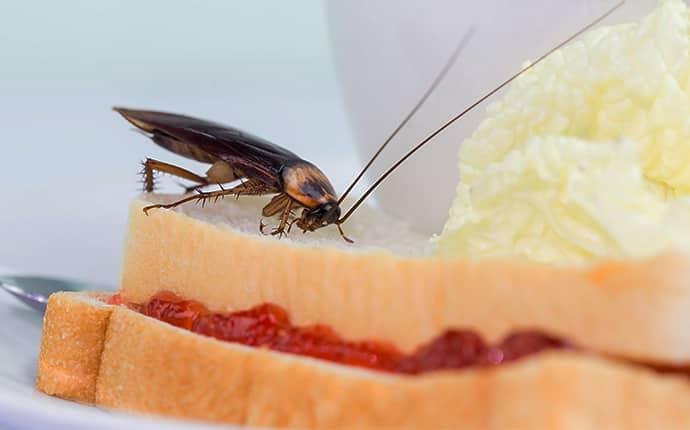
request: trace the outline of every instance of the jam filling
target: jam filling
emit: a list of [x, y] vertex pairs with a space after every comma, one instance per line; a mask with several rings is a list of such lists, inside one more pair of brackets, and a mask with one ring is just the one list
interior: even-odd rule
[[537, 331], [525, 331], [512, 333], [497, 344], [489, 344], [476, 332], [468, 330], [448, 330], [429, 342], [418, 347], [414, 352], [407, 354], [390, 344], [380, 341], [352, 341], [344, 339], [327, 325], [293, 326], [285, 309], [270, 303], [262, 304], [247, 310], [228, 313], [213, 313], [199, 302], [183, 299], [170, 292], [160, 292], [143, 304], [132, 304], [125, 301], [117, 294], [107, 300], [108, 304], [123, 305], [140, 313], [183, 329], [221, 340], [293, 354], [312, 357], [337, 363], [381, 371], [406, 374], [417, 374], [437, 370], [496, 365], [516, 360], [549, 349], [571, 348], [562, 340]]

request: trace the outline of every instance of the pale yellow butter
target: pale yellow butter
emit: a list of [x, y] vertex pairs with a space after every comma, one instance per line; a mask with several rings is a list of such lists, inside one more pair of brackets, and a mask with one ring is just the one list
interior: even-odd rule
[[516, 81], [503, 99], [489, 108], [487, 117], [471, 138], [463, 142], [460, 151], [460, 181], [449, 218], [437, 243], [439, 255], [514, 256], [555, 263], [585, 262], [599, 257], [635, 257], [655, 254], [669, 248], [690, 248], [690, 205], [685, 197], [690, 191], [690, 19], [687, 6], [682, 0], [662, 0], [653, 12], [639, 22], [598, 29], [558, 52]]

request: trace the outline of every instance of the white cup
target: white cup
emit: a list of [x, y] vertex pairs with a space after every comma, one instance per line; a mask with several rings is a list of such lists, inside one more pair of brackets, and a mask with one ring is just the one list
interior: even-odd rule
[[[416, 116], [383, 153], [367, 177], [372, 181], [409, 149], [440, 125], [520, 69], [524, 61], [536, 58], [612, 7], [615, 1], [591, 0], [431, 0], [349, 0], [328, 2], [327, 9], [336, 64], [360, 157], [364, 163], [419, 99], [465, 33], [473, 26], [476, 30], [472, 39], [447, 77]], [[453, 198], [458, 179], [457, 154], [461, 141], [470, 135], [484, 116], [486, 102], [457, 123], [415, 155], [376, 190], [377, 202], [388, 212], [407, 220], [418, 231], [431, 234], [440, 232]], [[630, 0], [603, 25], [636, 19], [653, 9], [657, 0]]]

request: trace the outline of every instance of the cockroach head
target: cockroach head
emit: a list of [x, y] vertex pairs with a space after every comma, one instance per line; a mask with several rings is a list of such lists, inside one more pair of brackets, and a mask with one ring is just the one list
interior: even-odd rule
[[337, 222], [341, 213], [340, 206], [335, 202], [330, 203], [326, 203], [312, 209], [307, 209], [302, 218], [298, 220], [297, 224], [302, 230], [309, 231], [313, 231], [326, 226]]

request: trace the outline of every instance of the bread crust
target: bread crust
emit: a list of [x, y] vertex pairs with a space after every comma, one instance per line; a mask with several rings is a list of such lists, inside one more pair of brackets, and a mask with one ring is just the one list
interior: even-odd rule
[[141, 210], [145, 202], [135, 200], [131, 208], [121, 287], [122, 295], [141, 303], [160, 290], [169, 290], [181, 296], [201, 301], [215, 310], [245, 309], [261, 303], [272, 302], [286, 308], [296, 324], [324, 323], [350, 339], [386, 339], [409, 351], [450, 327], [473, 328], [493, 342], [514, 330], [536, 328], [567, 339], [585, 348], [637, 361], [684, 365], [690, 362], [690, 331], [681, 329], [690, 325], [690, 260], [684, 255], [670, 253], [639, 261], [610, 261], [583, 268], [566, 268], [528, 262], [462, 258], [400, 257], [383, 250], [358, 252], [329, 247], [306, 246], [238, 232], [224, 225], [215, 225], [169, 210], [152, 211], [147, 217]]
[[[646, 369], [572, 352], [546, 353], [496, 368], [481, 368], [431, 373], [418, 376], [398, 376], [345, 367], [316, 360], [222, 342], [178, 329], [123, 308], [86, 301], [78, 293], [60, 293], [51, 298], [45, 323], [47, 327], [60, 327], [73, 334], [63, 339], [60, 331], [49, 329], [45, 332], [39, 366], [45, 368], [37, 388], [61, 396], [68, 391], [49, 391], [51, 378], [95, 381], [90, 391], [96, 404], [122, 410], [249, 425], [312, 428], [538, 428], [687, 428], [690, 424], [690, 385], [685, 377], [660, 375]], [[97, 366], [62, 366], [60, 372], [77, 372], [76, 378], [66, 377], [44, 363], [75, 359], [73, 351], [82, 351], [85, 339], [96, 346], [99, 337], [103, 346]], [[106, 331], [93, 323], [92, 316], [109, 314]]]
[[36, 376], [36, 385], [38, 389], [48, 394], [85, 403], [94, 403], [96, 379], [100, 365], [104, 342], [112, 307], [103, 305], [97, 301], [97, 295], [78, 294], [54, 294], [50, 296], [44, 319], [42, 337]]

